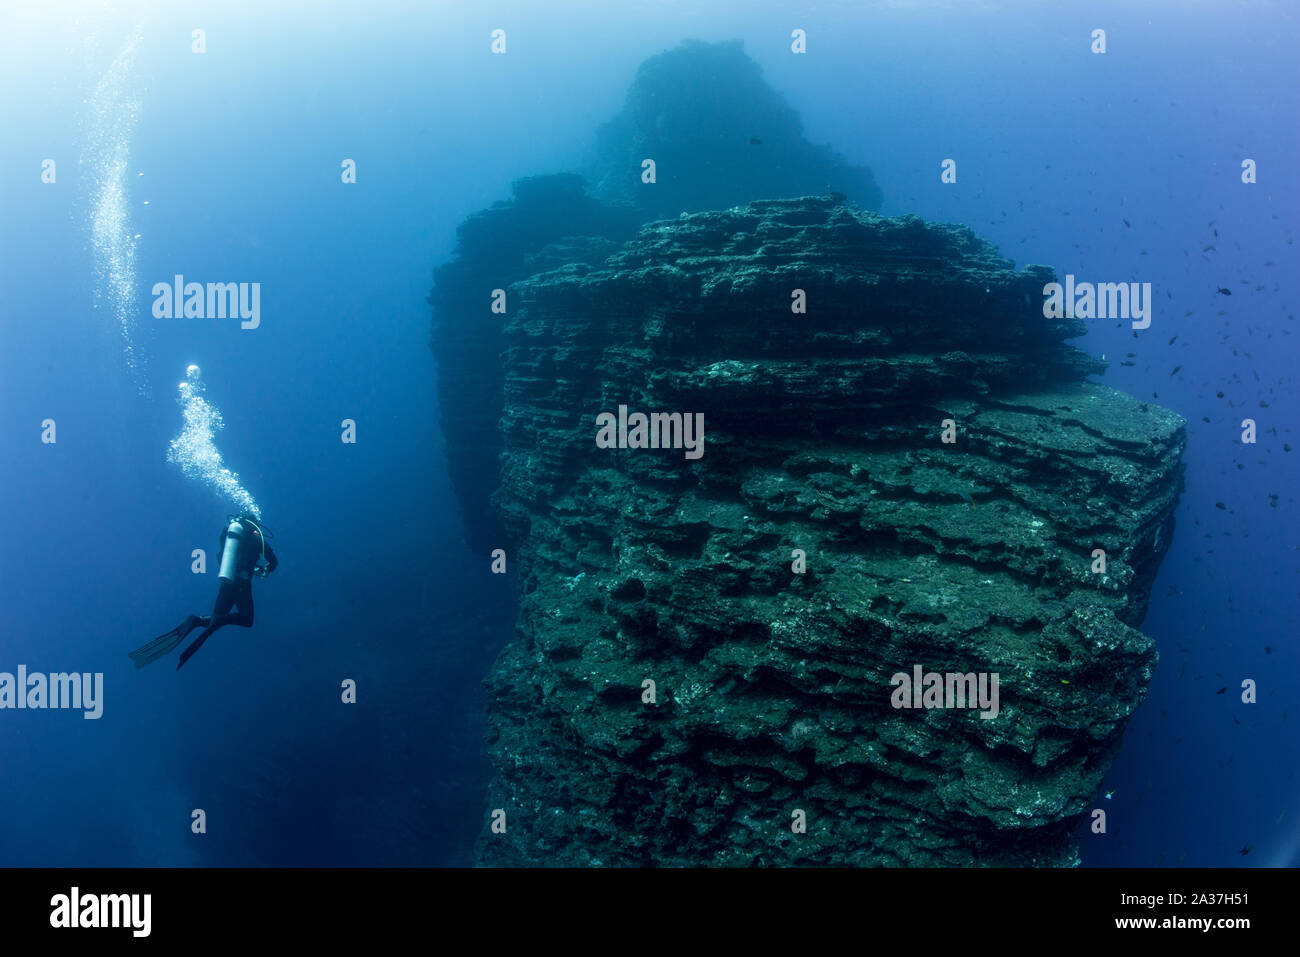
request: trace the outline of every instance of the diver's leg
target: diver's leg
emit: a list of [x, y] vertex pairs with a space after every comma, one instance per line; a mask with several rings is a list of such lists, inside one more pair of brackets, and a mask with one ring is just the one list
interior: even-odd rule
[[240, 586], [235, 597], [238, 609], [238, 614], [228, 616], [228, 623], [248, 628], [252, 627], [254, 619], [254, 611], [251, 584], [251, 578], [240, 581]]
[[[201, 622], [206, 625], [205, 629], [195, 641], [182, 652], [177, 665], [178, 670], [194, 655], [208, 638], [217, 630], [227, 624], [250, 626], [252, 619], [251, 584], [248, 580], [233, 581], [223, 578], [213, 608], [213, 614]], [[231, 610], [238, 603], [240, 610], [238, 614], [230, 614]]]
[[206, 627], [214, 631], [218, 628], [233, 621], [237, 616], [230, 614], [232, 608], [239, 599], [240, 590], [238, 583], [229, 579], [221, 579], [218, 594], [215, 599], [212, 614], [203, 621]]

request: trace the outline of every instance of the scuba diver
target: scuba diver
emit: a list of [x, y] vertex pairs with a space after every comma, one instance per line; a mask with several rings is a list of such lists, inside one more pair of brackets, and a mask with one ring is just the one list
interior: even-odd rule
[[[211, 617], [191, 615], [174, 629], [129, 654], [138, 669], [168, 654], [197, 627], [204, 626], [204, 631], [181, 655], [176, 668], [181, 667], [217, 629], [228, 623], [251, 628], [254, 618], [251, 584], [251, 576], [265, 577], [276, 569], [279, 560], [266, 540], [268, 532], [257, 517], [247, 512], [238, 516], [231, 516], [220, 538], [220, 552], [219, 589]], [[238, 606], [238, 613], [230, 613], [233, 606]]]

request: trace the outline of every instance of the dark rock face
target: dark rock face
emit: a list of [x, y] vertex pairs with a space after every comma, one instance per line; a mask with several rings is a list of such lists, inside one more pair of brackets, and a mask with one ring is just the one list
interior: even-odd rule
[[571, 173], [524, 178], [513, 183], [513, 198], [471, 216], [458, 228], [456, 258], [434, 270], [434, 288], [429, 298], [434, 314], [432, 345], [438, 364], [439, 409], [451, 481], [458, 498], [470, 547], [484, 551], [503, 545], [503, 535], [489, 499], [497, 483], [483, 478], [497, 475], [501, 445], [499, 427], [503, 397], [502, 315], [491, 312], [492, 291], [539, 271], [568, 263], [600, 261], [634, 233], [642, 217], [630, 208], [607, 205], [586, 195], [582, 178]]
[[[1076, 862], [1078, 832], [1157, 658], [1138, 626], [1170, 532], [1181, 479], [1184, 424], [1175, 414], [1083, 380], [1097, 365], [1063, 341], [1084, 331], [1079, 321], [1042, 317], [1043, 266], [1019, 272], [967, 229], [864, 214], [833, 197], [768, 201], [651, 224], [603, 265], [572, 263], [514, 284], [504, 337], [501, 516], [516, 552], [522, 595], [517, 631], [489, 676], [489, 749], [497, 771], [487, 806], [506, 810], [507, 833], [483, 833], [478, 854], [482, 864], [631, 865], [1068, 865]], [[704, 413], [705, 452], [596, 447], [596, 416], [625, 405], [631, 410]], [[972, 710], [894, 708], [892, 674], [925, 671], [1000, 674], [1000, 710], [991, 720]], [[807, 315], [791, 313], [793, 289], [807, 292]], [[940, 441], [945, 419], [955, 422], [956, 443]], [[793, 812], [805, 812], [807, 833], [792, 833]], [[1105, 574], [1093, 572], [1094, 548], [1106, 552]], [[795, 548], [806, 554], [806, 572], [792, 571]]]
[[[479, 551], [502, 546], [504, 537], [489, 498], [497, 486], [503, 387], [501, 315], [491, 312], [491, 291], [546, 269], [573, 263], [599, 264], [650, 219], [687, 210], [718, 209], [760, 198], [842, 191], [865, 208], [878, 208], [881, 195], [869, 170], [849, 165], [826, 148], [805, 142], [799, 117], [763, 80], [758, 66], [745, 55], [739, 43], [710, 44], [690, 41], [643, 63], [622, 112], [598, 131], [598, 155], [592, 174], [599, 183], [598, 198], [587, 194], [583, 176], [564, 174], [529, 177], [513, 183], [513, 198], [471, 216], [459, 229], [455, 258], [434, 271], [432, 346], [439, 366], [438, 399], [450, 476], [459, 503], [469, 545]], [[640, 183], [641, 159], [652, 155], [660, 164], [657, 184]]]
[[[757, 64], [745, 54], [739, 41], [712, 44], [688, 40], [675, 49], [650, 58], [641, 65], [622, 111], [598, 130], [597, 159], [591, 176], [597, 196], [643, 209], [647, 220], [681, 213], [724, 208], [757, 199], [843, 192], [863, 209], [876, 210], [882, 195], [870, 171], [850, 164], [826, 146], [816, 146], [805, 140], [799, 115], [765, 81]], [[648, 157], [657, 163], [657, 183], [649, 185], [641, 183], [642, 161]]]

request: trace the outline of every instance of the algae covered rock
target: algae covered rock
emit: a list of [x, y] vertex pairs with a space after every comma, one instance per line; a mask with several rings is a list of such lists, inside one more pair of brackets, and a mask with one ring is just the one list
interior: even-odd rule
[[[506, 832], [485, 829], [477, 853], [482, 864], [631, 865], [1067, 865], [1077, 862], [1078, 831], [1157, 658], [1140, 625], [1181, 486], [1184, 422], [1171, 412], [1085, 380], [1099, 365], [1064, 341], [1085, 331], [1079, 321], [1043, 318], [1044, 266], [1019, 271], [966, 228], [875, 216], [832, 196], [765, 201], [648, 224], [615, 254], [542, 272], [513, 284], [502, 333], [501, 484], [494, 500], [521, 580], [518, 628], [489, 675], [489, 751], [496, 769], [487, 807], [505, 810]], [[704, 416], [698, 457], [681, 448], [601, 447], [599, 423], [632, 411]], [[981, 707], [901, 707], [897, 679], [915, 671], [998, 677], [996, 702]]]

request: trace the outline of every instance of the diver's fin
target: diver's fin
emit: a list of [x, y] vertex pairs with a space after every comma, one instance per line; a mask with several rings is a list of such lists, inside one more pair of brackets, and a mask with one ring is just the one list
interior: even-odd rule
[[213, 632], [205, 630], [194, 642], [181, 653], [177, 666], [177, 671], [195, 654]]
[[137, 670], [170, 653], [195, 628], [204, 622], [199, 616], [190, 615], [186, 620], [172, 630], [131, 652], [130, 656]]

